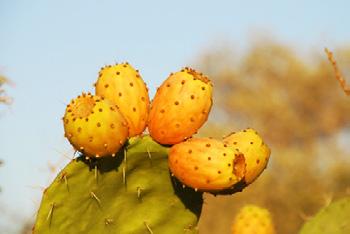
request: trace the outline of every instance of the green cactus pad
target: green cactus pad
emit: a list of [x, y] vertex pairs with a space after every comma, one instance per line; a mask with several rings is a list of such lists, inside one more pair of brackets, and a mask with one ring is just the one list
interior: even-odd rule
[[183, 189], [181, 184], [170, 176], [167, 162], [168, 148], [155, 143], [150, 137], [146, 137], [129, 140], [129, 145], [115, 157], [108, 157], [91, 160], [86, 160], [82, 157], [74, 159], [62, 170], [50, 186], [45, 190], [35, 224], [33, 233], [72, 234], [82, 233], [87, 234], [102, 234], [106, 233], [131, 234], [161, 234], [198, 233], [197, 224], [201, 211], [203, 201], [202, 194], [189, 188]]
[[347, 197], [332, 203], [328, 206], [320, 210], [312, 219], [305, 223], [300, 232], [300, 234], [350, 234], [350, 197]]

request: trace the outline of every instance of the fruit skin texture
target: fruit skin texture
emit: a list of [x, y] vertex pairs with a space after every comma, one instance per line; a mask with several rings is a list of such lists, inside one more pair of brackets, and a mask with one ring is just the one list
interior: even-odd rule
[[45, 190], [37, 216], [33, 233], [38, 234], [44, 233], [57, 234], [83, 233], [90, 234], [145, 234], [149, 233], [186, 234], [198, 233], [197, 223], [200, 215], [203, 201], [202, 194], [189, 188], [183, 189], [180, 183], [176, 183], [170, 175], [167, 163], [167, 156], [168, 148], [162, 146], [153, 141], [149, 136], [141, 138], [131, 139], [126, 150], [127, 160], [124, 159], [122, 150], [116, 157], [106, 157], [87, 161], [82, 157], [72, 160], [59, 174], [49, 187]]
[[264, 143], [262, 138], [258, 135], [256, 131], [250, 128], [231, 134], [223, 139], [224, 142], [235, 148], [239, 151], [245, 155], [246, 163], [246, 174], [244, 179], [247, 184], [252, 183], [262, 172], [266, 168], [271, 152], [268, 146]]
[[129, 63], [123, 63], [112, 66], [107, 66], [101, 69], [99, 73], [99, 77], [95, 85], [96, 91], [96, 95], [103, 97], [111, 101], [118, 106], [120, 111], [127, 120], [129, 128], [129, 135], [130, 137], [142, 134], [146, 127], [148, 117], [150, 101], [147, 88], [138, 71], [133, 68]]
[[118, 109], [118, 108], [112, 105], [107, 101], [99, 97], [84, 93], [79, 96], [68, 104], [63, 119], [65, 135], [75, 149], [82, 152], [85, 156], [92, 157], [101, 157], [115, 154], [122, 146], [125, 142], [128, 136], [128, 130], [126, 121]]
[[209, 79], [191, 68], [186, 68], [169, 76], [158, 89], [152, 103], [148, 124], [148, 128], [151, 136], [158, 142], [162, 144], [174, 144], [179, 143], [192, 136], [206, 121], [212, 105], [212, 85]]
[[350, 234], [350, 198], [349, 196], [333, 202], [327, 206], [321, 209], [315, 216], [305, 223], [301, 229], [300, 234]]
[[231, 188], [243, 178], [245, 173], [245, 161], [244, 156], [237, 151], [218, 140], [207, 138], [193, 138], [183, 142], [172, 146], [169, 153], [169, 167], [174, 176], [181, 181], [184, 185], [203, 191], [217, 193]]
[[236, 216], [233, 223], [232, 228], [232, 234], [276, 234], [272, 218], [268, 210], [254, 205], [245, 205], [239, 212]]

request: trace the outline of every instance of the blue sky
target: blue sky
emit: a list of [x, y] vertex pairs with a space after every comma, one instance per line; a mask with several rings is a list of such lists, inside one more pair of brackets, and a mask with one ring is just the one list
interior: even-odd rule
[[[0, 158], [6, 162], [0, 169], [0, 185], [3, 190], [0, 194], [0, 207], [11, 217], [14, 213], [20, 221], [34, 215], [41, 198], [41, 190], [35, 187], [47, 186], [54, 175], [48, 171], [48, 163], [62, 166], [69, 160], [62, 156], [63, 151], [69, 155], [73, 151], [63, 136], [63, 130], [60, 119], [63, 115], [66, 103], [83, 91], [93, 91], [92, 87], [100, 67], [106, 64], [127, 61], [139, 68], [153, 95], [156, 88], [169, 73], [191, 63], [203, 49], [219, 47], [223, 41], [232, 41], [237, 48], [247, 49], [257, 31], [260, 35], [272, 36], [303, 51], [313, 49], [322, 51], [324, 46], [333, 47], [350, 43], [350, 30], [348, 30], [350, 2], [346, 1], [206, 1], [126, 1], [88, 0], [32, 1], [0, 0], [0, 72], [14, 81], [15, 87], [8, 87], [8, 92], [15, 100], [11, 108], [0, 108], [0, 139], [1, 145]], [[0, 215], [0, 231], [16, 232], [16, 228], [10, 218], [2, 219]]]

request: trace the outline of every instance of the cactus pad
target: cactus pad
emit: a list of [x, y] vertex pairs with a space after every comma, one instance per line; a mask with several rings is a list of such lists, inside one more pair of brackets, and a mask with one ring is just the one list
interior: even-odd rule
[[59, 174], [50, 186], [45, 190], [33, 232], [37, 234], [46, 233], [58, 234], [67, 233], [81, 233], [92, 234], [96, 233], [139, 234], [163, 234], [198, 233], [197, 224], [202, 205], [202, 194], [189, 188], [183, 189], [180, 183], [170, 176], [167, 155], [168, 149], [154, 142], [149, 136], [141, 138], [133, 138], [129, 140], [129, 144], [115, 157], [106, 157], [98, 159], [92, 158], [87, 162], [83, 156], [72, 160]]
[[339, 200], [332, 203], [328, 206], [320, 210], [312, 219], [305, 223], [300, 232], [300, 234], [350, 234], [350, 196]]

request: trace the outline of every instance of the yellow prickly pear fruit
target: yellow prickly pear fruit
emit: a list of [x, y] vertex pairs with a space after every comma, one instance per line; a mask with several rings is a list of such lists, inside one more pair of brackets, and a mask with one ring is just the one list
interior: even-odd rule
[[232, 228], [232, 234], [274, 234], [276, 233], [272, 218], [268, 210], [254, 205], [245, 205], [239, 212], [236, 216], [233, 223]]
[[231, 146], [235, 147], [239, 152], [241, 152], [245, 155], [246, 163], [246, 174], [244, 179], [247, 184], [252, 183], [262, 172], [266, 168], [270, 155], [270, 150], [268, 146], [264, 143], [262, 139], [255, 130], [249, 128], [235, 133], [230, 134], [229, 136], [225, 137], [223, 141]]
[[117, 107], [100, 97], [89, 94], [83, 94], [74, 99], [67, 106], [65, 114], [63, 118], [65, 135], [68, 139], [75, 149], [83, 153], [87, 156], [94, 157], [100, 157], [108, 155], [114, 156], [116, 152], [120, 149], [125, 142], [128, 136], [128, 127], [125, 119], [119, 111]]
[[212, 85], [209, 79], [205, 76], [190, 68], [186, 68], [171, 75], [163, 83], [157, 91], [152, 103], [148, 124], [149, 132], [153, 139], [162, 144], [175, 144], [181, 142], [187, 138], [191, 137], [206, 121], [212, 105]]
[[184, 142], [172, 146], [169, 153], [168, 163], [172, 174], [185, 185], [193, 188], [197, 190], [218, 193], [224, 190], [230, 189], [245, 176], [245, 160], [243, 155], [220, 141], [208, 138], [192, 138]]
[[148, 119], [149, 107], [150, 102], [147, 88], [138, 71], [133, 68], [130, 64], [126, 63], [116, 65], [103, 67], [99, 73], [99, 77], [95, 85], [96, 91], [96, 95], [103, 97], [111, 101], [118, 106], [120, 111], [126, 119], [129, 127], [129, 135], [130, 137], [142, 134], [146, 127], [147, 119]]

